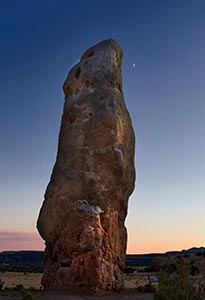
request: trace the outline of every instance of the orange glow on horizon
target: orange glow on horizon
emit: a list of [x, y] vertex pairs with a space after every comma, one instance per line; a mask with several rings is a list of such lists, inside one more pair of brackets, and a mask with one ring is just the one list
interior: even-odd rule
[[[168, 239], [164, 240], [156, 240], [144, 237], [141, 241], [132, 239], [128, 240], [127, 250], [127, 254], [135, 254], [158, 253], [163, 253], [169, 251], [180, 251], [184, 249], [188, 249], [194, 247], [199, 247], [204, 246], [203, 241], [191, 240], [186, 239], [185, 237], [179, 240]], [[37, 231], [27, 232], [8, 230], [0, 230], [0, 251], [8, 251], [29, 250], [33, 250], [40, 251], [44, 250], [44, 242], [40, 236]]]
[[191, 240], [184, 237], [179, 240], [170, 239], [162, 240], [157, 240], [145, 239], [137, 241], [133, 240], [128, 241], [127, 250], [127, 254], [139, 254], [158, 253], [164, 253], [170, 251], [179, 251], [189, 249], [193, 247], [199, 247], [204, 246], [204, 245], [203, 241], [195, 240], [193, 239]]

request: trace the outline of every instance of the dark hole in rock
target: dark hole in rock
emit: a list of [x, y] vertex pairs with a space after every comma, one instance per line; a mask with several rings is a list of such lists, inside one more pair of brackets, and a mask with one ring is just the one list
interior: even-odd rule
[[93, 116], [93, 113], [90, 113], [87, 115], [92, 116]]
[[99, 99], [101, 100], [105, 97], [102, 96], [101, 95]]
[[76, 79], [78, 79], [80, 75], [81, 71], [81, 70], [82, 69], [78, 68], [75, 75]]
[[60, 264], [62, 266], [60, 267], [67, 268], [71, 266], [71, 264], [69, 263], [64, 262]]
[[94, 51], [92, 49], [87, 55], [87, 57], [90, 57], [94, 55]]
[[86, 61], [85, 64], [86, 66], [88, 63], [88, 61]]
[[85, 84], [88, 89], [92, 84], [93, 83], [89, 80], [87, 80], [86, 79]]

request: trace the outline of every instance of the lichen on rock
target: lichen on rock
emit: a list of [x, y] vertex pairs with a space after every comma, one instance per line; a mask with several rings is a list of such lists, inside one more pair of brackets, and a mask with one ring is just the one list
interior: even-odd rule
[[75, 204], [75, 208], [79, 210], [83, 210], [85, 212], [94, 216], [98, 216], [97, 215], [102, 213], [104, 212], [100, 207], [96, 205], [97, 206], [93, 205], [90, 205], [87, 200], [78, 200]]
[[37, 223], [38, 230], [46, 245], [44, 260], [44, 271], [42, 283], [46, 289], [86, 289], [94, 291], [121, 290], [124, 284], [123, 273], [125, 261], [127, 238], [127, 232], [124, 224], [127, 213], [128, 199], [134, 188], [135, 175], [134, 164], [134, 156], [135, 138], [129, 114], [123, 97], [121, 71], [122, 50], [114, 40], [106, 40], [87, 50], [82, 56], [79, 63], [74, 66], [70, 71], [63, 86], [65, 97], [64, 109], [59, 137], [57, 158], [53, 170], [45, 195], [45, 199], [41, 208]]

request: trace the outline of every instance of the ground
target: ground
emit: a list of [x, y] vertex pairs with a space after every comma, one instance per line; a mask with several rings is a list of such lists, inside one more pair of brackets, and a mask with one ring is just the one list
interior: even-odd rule
[[34, 288], [39, 289], [41, 285], [41, 278], [42, 274], [40, 273], [31, 273], [13, 272], [0, 272], [0, 278], [3, 282], [4, 280], [4, 287], [11, 288], [13, 288], [17, 286], [18, 285], [23, 285], [25, 289], [30, 288]]
[[[18, 285], [22, 285], [26, 288], [32, 288], [39, 289], [41, 286], [41, 278], [42, 274], [40, 273], [31, 273], [11, 272], [0, 272], [0, 279], [5, 282], [4, 283], [4, 287], [13, 288], [17, 286]], [[125, 288], [130, 289], [134, 289], [138, 287], [139, 286], [143, 286], [148, 283], [149, 283], [147, 274], [131, 274], [129, 275], [125, 275]]]
[[[126, 290], [120, 293], [111, 293], [103, 295], [93, 295], [77, 294], [61, 292], [48, 292], [42, 291], [34, 292], [32, 293], [33, 297], [34, 300], [153, 300], [153, 294], [149, 293], [141, 293], [131, 290], [130, 291]], [[17, 291], [10, 291], [2, 290], [4, 291], [0, 291], [0, 300], [22, 300], [21, 292]]]
[[[148, 276], [149, 273], [141, 273], [141, 267], [135, 268], [133, 273], [125, 275], [125, 289], [121, 292], [97, 295], [90, 295], [83, 293], [79, 294], [75, 293], [55, 292], [39, 290], [41, 288], [41, 273], [0, 272], [0, 280], [5, 282], [3, 287], [10, 288], [8, 289], [4, 289], [0, 291], [0, 300], [23, 300], [20, 290], [11, 290], [14, 288], [19, 286], [17, 285], [23, 285], [25, 289], [31, 288], [35, 290], [31, 292], [33, 296], [33, 300], [116, 300], [153, 300], [153, 294], [149, 293], [141, 293], [137, 291], [137, 287], [144, 286], [149, 283]], [[186, 259], [190, 266], [194, 265], [198, 268], [200, 272], [197, 276], [203, 278], [204, 284], [205, 286], [205, 257], [202, 255], [187, 255], [182, 256]], [[172, 258], [167, 262], [172, 263]], [[39, 291], [35, 291], [36, 288]]]
[[[125, 276], [125, 289], [121, 292], [112, 293], [99, 295], [77, 294], [61, 292], [41, 291], [32, 291], [33, 299], [36, 300], [90, 300], [99, 300], [103, 299], [108, 300], [121, 300], [125, 299], [134, 300], [153, 300], [153, 294], [149, 293], [141, 293], [137, 292], [136, 288], [140, 285], [144, 285], [148, 283], [148, 279], [147, 275], [136, 275], [132, 274]], [[41, 286], [41, 278], [42, 274], [38, 273], [31, 273], [9, 272], [0, 272], [0, 278], [4, 283], [4, 287], [10, 288], [14, 288], [19, 285], [22, 285], [26, 288], [30, 288], [39, 289]], [[22, 298], [21, 292], [19, 291], [3, 289], [0, 293], [0, 300], [21, 300]]]

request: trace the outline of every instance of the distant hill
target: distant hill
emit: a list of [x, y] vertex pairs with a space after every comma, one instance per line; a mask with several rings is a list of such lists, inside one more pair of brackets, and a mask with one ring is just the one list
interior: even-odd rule
[[0, 252], [0, 269], [1, 271], [5, 270], [12, 271], [10, 270], [17, 271], [32, 271], [37, 272], [42, 271], [42, 269], [43, 251], [3, 251], [5, 252]]
[[[17, 270], [15, 271], [22, 270], [27, 271], [31, 270], [38, 271], [42, 271], [42, 263], [44, 251], [5, 251], [0, 253], [0, 270]], [[126, 254], [126, 266], [147, 266], [151, 265], [152, 261], [156, 259], [160, 259], [167, 258], [171, 256], [176, 256], [181, 254], [204, 253], [205, 251], [205, 247], [196, 248], [196, 247], [187, 250], [177, 251], [171, 251], [164, 253], [139, 254]]]
[[195, 247], [191, 248], [187, 250], [183, 250], [180, 252], [189, 254], [190, 252], [190, 254], [193, 253], [197, 253], [201, 252], [199, 253], [205, 252], [205, 247], [201, 247], [197, 248], [198, 247]]
[[0, 263], [6, 263], [23, 264], [27, 264], [34, 265], [32, 264], [41, 265], [44, 251], [3, 251], [5, 252], [0, 252]]
[[185, 254], [204, 253], [205, 251], [205, 247], [200, 247], [198, 248], [194, 247], [187, 250], [177, 251], [171, 251], [164, 253], [160, 253], [142, 254], [127, 254], [126, 257], [126, 265], [129, 266], [147, 266], [151, 265], [152, 261], [156, 259], [160, 259], [167, 258], [173, 256], [177, 256], [181, 254]]
[[163, 253], [159, 253], [141, 254], [127, 254], [126, 257], [126, 265], [129, 266], [147, 266], [151, 265], [152, 261], [156, 259], [160, 259], [167, 258], [171, 256], [176, 256], [182, 254], [203, 253], [204, 251], [205, 253], [205, 247], [203, 247], [197, 248], [195, 247], [187, 250], [177, 251], [170, 251]]
[[171, 255], [186, 254], [190, 254], [194, 253], [205, 252], [205, 247], [201, 247], [197, 248], [198, 247], [194, 247], [187, 250], [177, 251], [170, 251], [165, 253], [165, 254], [169, 255], [173, 256]]

